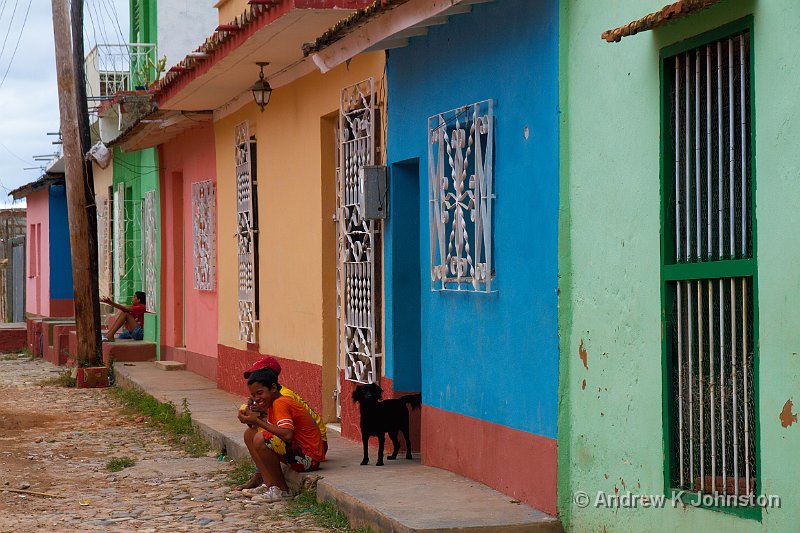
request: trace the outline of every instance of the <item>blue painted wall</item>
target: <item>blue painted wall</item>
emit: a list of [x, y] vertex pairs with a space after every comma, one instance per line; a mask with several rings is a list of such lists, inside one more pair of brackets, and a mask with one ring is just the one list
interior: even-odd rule
[[[388, 160], [391, 167], [390, 219], [385, 232], [386, 334], [386, 372], [397, 390], [420, 389], [427, 405], [556, 439], [558, 372], [557, 305], [558, 138], [558, 8], [556, 0], [507, 0], [473, 6], [473, 13], [451, 17], [447, 25], [431, 27], [428, 36], [411, 39], [410, 46], [388, 52]], [[493, 294], [438, 293], [430, 291], [427, 180], [427, 117], [484, 99], [495, 99], [495, 190], [494, 251], [496, 276]], [[418, 233], [414, 240], [405, 226], [412, 226]], [[414, 168], [418, 182], [412, 183]]]
[[61, 185], [52, 185], [49, 190], [49, 217], [50, 275], [50, 299], [70, 299], [74, 297], [71, 258], [71, 252], [67, 205], [65, 186]]

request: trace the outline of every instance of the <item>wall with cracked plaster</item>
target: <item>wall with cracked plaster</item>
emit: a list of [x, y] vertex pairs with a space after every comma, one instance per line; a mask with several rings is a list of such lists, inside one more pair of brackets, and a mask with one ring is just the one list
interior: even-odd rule
[[[788, 237], [787, 230], [800, 226], [800, 187], [798, 183], [800, 156], [795, 148], [800, 136], [800, 101], [786, 98], [787, 90], [800, 84], [799, 69], [800, 9], [794, 0], [723, 2], [703, 12], [610, 45], [600, 38], [601, 32], [662, 8], [666, 0], [603, 0], [580, 2], [561, 2], [560, 45], [561, 99], [561, 195], [559, 240], [561, 377], [559, 424], [559, 509], [566, 528], [578, 531], [633, 531], [658, 530], [793, 531], [800, 518], [800, 491], [796, 482], [800, 461], [796, 451], [800, 442], [795, 403], [800, 397], [800, 342], [796, 333], [800, 317], [800, 240]], [[757, 409], [760, 483], [757, 493], [780, 495], [783, 507], [762, 514], [761, 522], [703, 509], [598, 509], [578, 507], [573, 500], [574, 492], [618, 494], [628, 490], [640, 494], [664, 494], [664, 456], [661, 325], [659, 188], [660, 108], [659, 51], [665, 47], [749, 15], [753, 16], [755, 160], [759, 329]]]

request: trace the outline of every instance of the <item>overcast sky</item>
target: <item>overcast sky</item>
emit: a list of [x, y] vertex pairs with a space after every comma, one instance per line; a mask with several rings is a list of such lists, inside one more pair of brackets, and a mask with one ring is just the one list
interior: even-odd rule
[[[51, 144], [58, 137], [46, 135], [59, 130], [59, 113], [55, 71], [51, 0], [0, 0], [0, 206], [9, 203], [8, 191], [35, 180], [42, 175], [41, 169], [23, 170], [28, 167], [37, 167], [46, 163], [34, 160], [34, 156], [50, 154], [60, 150], [59, 146]], [[96, 43], [119, 44], [128, 40], [128, 0], [85, 0], [85, 50], [87, 54]]]

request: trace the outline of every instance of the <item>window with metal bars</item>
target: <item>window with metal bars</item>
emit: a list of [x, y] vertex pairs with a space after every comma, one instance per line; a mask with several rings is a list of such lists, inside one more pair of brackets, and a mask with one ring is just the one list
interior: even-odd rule
[[664, 141], [663, 217], [663, 263], [666, 370], [666, 402], [668, 443], [667, 476], [671, 488], [723, 495], [748, 496], [756, 494], [757, 464], [756, 441], [754, 320], [757, 312], [753, 206], [751, 126], [751, 70], [749, 29], [732, 34], [664, 58]]
[[142, 24], [142, 0], [134, 0], [131, 3], [131, 21], [133, 42], [137, 43], [142, 42], [141, 40], [143, 31]]

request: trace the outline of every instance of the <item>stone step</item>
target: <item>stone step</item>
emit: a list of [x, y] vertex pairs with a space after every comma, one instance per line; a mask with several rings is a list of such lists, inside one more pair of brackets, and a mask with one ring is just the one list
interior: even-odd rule
[[8, 352], [19, 351], [25, 348], [27, 341], [27, 331], [25, 323], [10, 323], [0, 325], [0, 352]]
[[176, 361], [155, 361], [155, 366], [161, 370], [167, 371], [184, 370], [186, 369], [186, 364]]
[[107, 366], [112, 358], [116, 362], [154, 361], [156, 357], [156, 343], [152, 342], [128, 340], [118, 340], [114, 342], [103, 342], [103, 361]]

